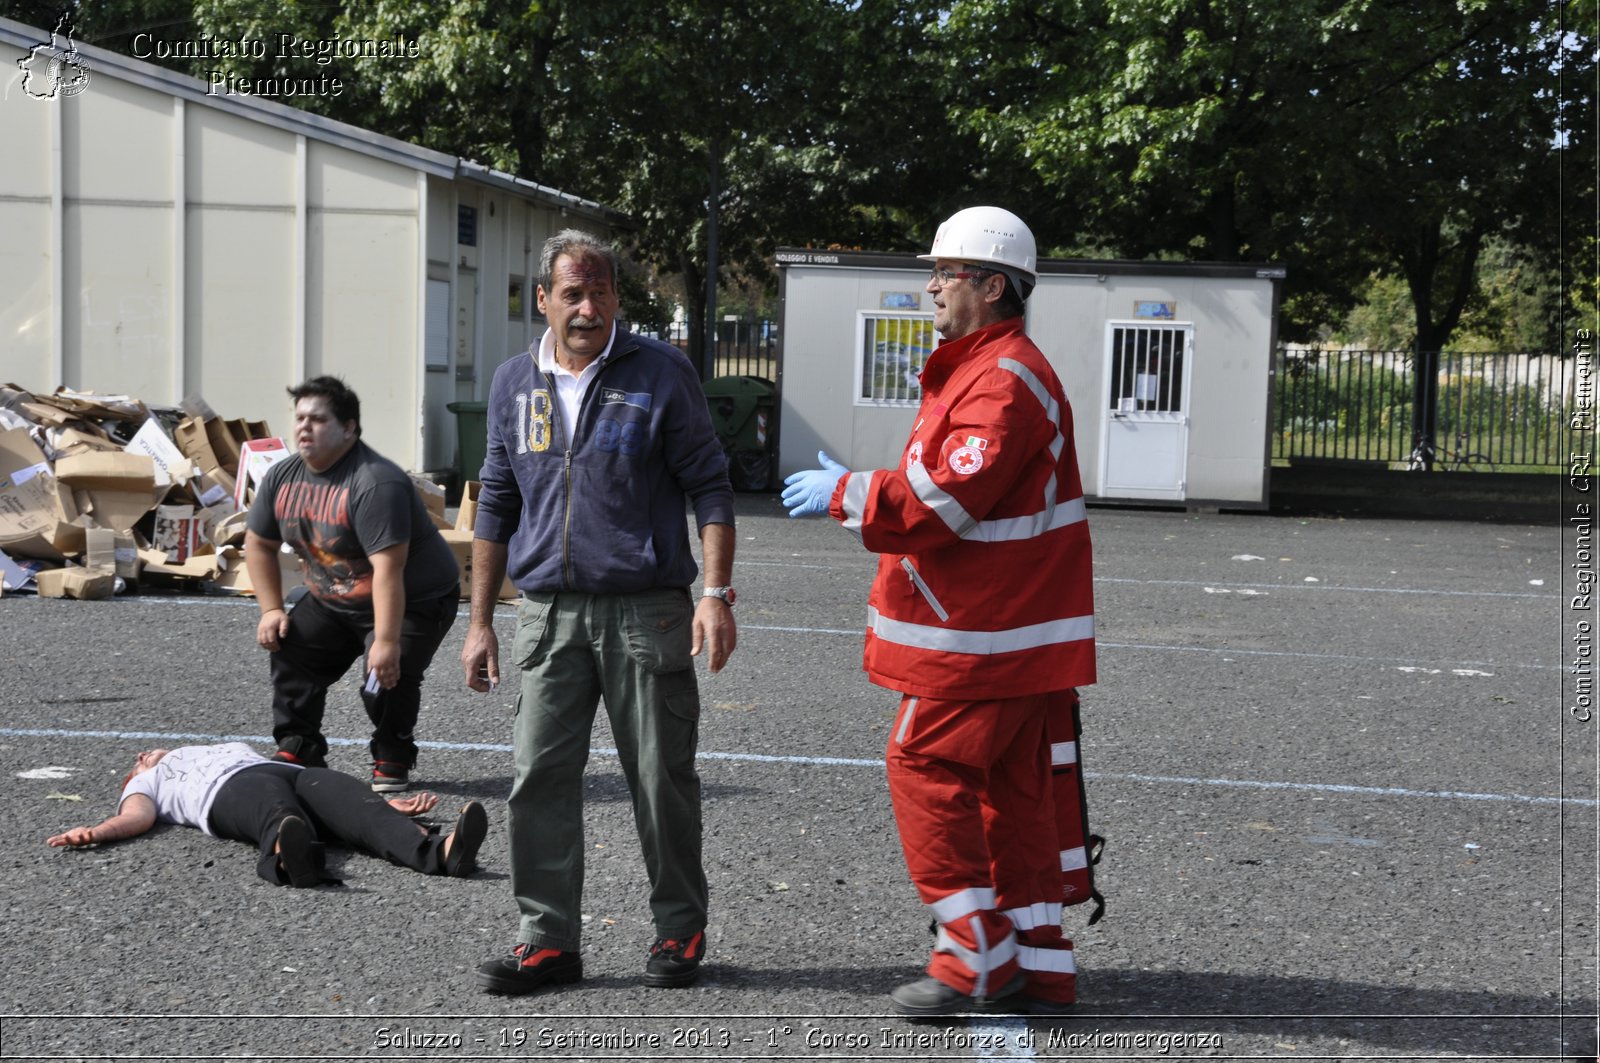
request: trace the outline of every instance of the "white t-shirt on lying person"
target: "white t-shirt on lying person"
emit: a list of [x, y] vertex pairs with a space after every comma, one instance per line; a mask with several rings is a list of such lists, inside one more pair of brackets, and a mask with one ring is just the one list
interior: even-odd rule
[[268, 762], [266, 758], [243, 742], [175, 747], [151, 769], [134, 776], [124, 788], [119, 806], [134, 794], [144, 794], [155, 804], [158, 821], [196, 827], [210, 835], [209, 814], [218, 792], [226, 781], [243, 769]]

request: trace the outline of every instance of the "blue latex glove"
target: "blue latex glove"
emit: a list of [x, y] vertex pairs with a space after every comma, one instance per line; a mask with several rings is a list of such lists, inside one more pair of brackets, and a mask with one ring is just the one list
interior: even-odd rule
[[787, 507], [791, 518], [824, 514], [828, 512], [830, 500], [840, 478], [848, 474], [850, 470], [828, 456], [825, 452], [819, 451], [817, 456], [822, 468], [794, 473], [785, 479], [786, 486], [781, 496], [782, 504]]

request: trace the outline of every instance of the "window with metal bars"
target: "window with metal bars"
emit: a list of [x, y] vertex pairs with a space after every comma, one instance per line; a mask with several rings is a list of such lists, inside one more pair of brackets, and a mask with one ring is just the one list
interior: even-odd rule
[[858, 383], [856, 402], [866, 405], [917, 406], [921, 399], [920, 374], [937, 341], [931, 313], [861, 313], [858, 317], [856, 362]]
[[1186, 329], [1152, 326], [1117, 326], [1113, 328], [1110, 403], [1111, 410], [1119, 412], [1181, 412], [1183, 408], [1183, 386]]

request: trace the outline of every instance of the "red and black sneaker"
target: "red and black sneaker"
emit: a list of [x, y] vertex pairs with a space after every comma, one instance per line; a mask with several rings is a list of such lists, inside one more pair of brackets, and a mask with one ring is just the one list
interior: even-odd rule
[[371, 778], [371, 789], [376, 792], [399, 792], [408, 790], [410, 766], [397, 762], [378, 760], [374, 762]]
[[276, 750], [269, 759], [273, 761], [305, 767], [314, 767], [323, 768], [327, 767], [325, 758], [313, 752], [307, 752], [302, 744], [291, 738], [289, 742], [294, 744], [292, 749], [287, 745]]
[[650, 949], [644, 980], [646, 985], [661, 988], [670, 988], [687, 986], [696, 980], [705, 949], [704, 932], [700, 931], [686, 939], [659, 939]]
[[573, 983], [582, 979], [581, 953], [543, 948], [528, 944], [518, 944], [510, 956], [491, 960], [480, 965], [477, 971], [478, 983], [488, 992], [513, 995], [527, 994], [547, 985]]

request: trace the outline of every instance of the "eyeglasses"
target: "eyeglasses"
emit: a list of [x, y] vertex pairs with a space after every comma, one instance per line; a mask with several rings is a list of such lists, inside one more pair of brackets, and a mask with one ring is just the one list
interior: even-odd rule
[[980, 279], [992, 275], [993, 271], [979, 269], [975, 271], [953, 271], [948, 269], [936, 268], [930, 272], [930, 282], [937, 284], [941, 288], [947, 287], [956, 280]]

